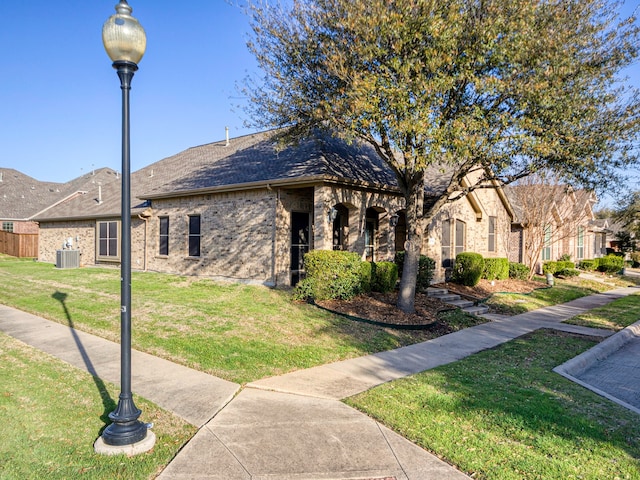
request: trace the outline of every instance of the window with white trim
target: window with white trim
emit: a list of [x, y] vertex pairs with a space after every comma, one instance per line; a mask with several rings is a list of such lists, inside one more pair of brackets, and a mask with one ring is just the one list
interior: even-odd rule
[[116, 221], [99, 221], [97, 224], [98, 233], [97, 237], [98, 245], [98, 258], [113, 260], [117, 260], [119, 257], [119, 228], [120, 222]]

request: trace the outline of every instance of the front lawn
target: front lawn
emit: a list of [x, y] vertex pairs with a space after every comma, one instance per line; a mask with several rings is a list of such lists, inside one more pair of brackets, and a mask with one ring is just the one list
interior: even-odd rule
[[455, 363], [383, 385], [351, 398], [347, 402], [477, 479], [523, 480], [534, 479], [640, 479], [640, 416], [552, 372], [553, 368], [594, 345], [595, 341], [585, 338], [548, 330], [541, 330]]
[[2, 426], [2, 440], [0, 444], [0, 478], [5, 479], [144, 479], [155, 477], [195, 433], [196, 429], [178, 417], [139, 397], [135, 397], [135, 404], [143, 410], [144, 421], [153, 423], [157, 442], [150, 452], [132, 457], [120, 455], [110, 457], [94, 454], [93, 444], [109, 421], [107, 414], [115, 409], [119, 391], [116, 387], [1, 333], [0, 334], [0, 422]]
[[[355, 322], [303, 303], [292, 302], [289, 292], [247, 285], [219, 283], [201, 278], [152, 273], [132, 272], [132, 340], [133, 348], [236, 382], [240, 383], [415, 343], [429, 338], [429, 333], [397, 330]], [[0, 255], [0, 281], [3, 286], [0, 302], [63, 324], [118, 342], [120, 333], [120, 270], [115, 268], [55, 269], [52, 265]]]
[[[592, 280], [577, 278], [569, 279], [555, 279], [555, 286], [548, 288], [539, 288], [528, 294], [516, 293], [497, 293], [491, 296], [485, 303], [493, 312], [508, 315], [515, 315], [541, 308], [568, 302], [584, 296], [600, 293], [615, 288], [615, 286]], [[542, 285], [544, 280], [539, 277], [535, 277]]]
[[640, 320], [640, 293], [618, 299], [605, 306], [590, 310], [582, 314], [567, 320], [564, 323], [596, 328], [608, 329], [616, 331], [620, 330]]

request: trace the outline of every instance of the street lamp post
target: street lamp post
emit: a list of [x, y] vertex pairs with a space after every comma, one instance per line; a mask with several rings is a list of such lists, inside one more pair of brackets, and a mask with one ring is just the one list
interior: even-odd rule
[[121, 0], [115, 7], [116, 13], [105, 22], [102, 32], [104, 47], [112, 61], [121, 82], [122, 98], [122, 143], [121, 246], [121, 390], [117, 407], [109, 416], [113, 423], [106, 427], [101, 437], [96, 441], [95, 448], [98, 453], [112, 454], [117, 453], [135, 454], [150, 450], [155, 442], [155, 435], [149, 431], [146, 424], [138, 420], [141, 412], [134, 403], [131, 388], [131, 232], [130, 167], [130, 130], [129, 93], [131, 86], [131, 81], [146, 48], [146, 38], [144, 30], [137, 20], [131, 16], [132, 9], [125, 0]]

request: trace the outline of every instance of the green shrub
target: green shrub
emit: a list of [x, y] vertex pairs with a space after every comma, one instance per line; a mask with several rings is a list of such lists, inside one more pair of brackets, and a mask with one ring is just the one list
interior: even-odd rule
[[[420, 292], [425, 291], [430, 285], [433, 278], [435, 267], [435, 261], [429, 257], [424, 255], [420, 255], [416, 289]], [[400, 251], [395, 254], [394, 262], [398, 265], [398, 276], [401, 277], [404, 263], [405, 251]]]
[[598, 270], [605, 273], [616, 273], [620, 271], [624, 266], [624, 257], [613, 254], [608, 255], [598, 259]]
[[573, 277], [578, 276], [580, 275], [580, 271], [574, 268], [564, 268], [560, 270], [558, 270], [555, 274], [555, 276], [568, 278], [569, 277]]
[[640, 267], [640, 252], [632, 252], [630, 255], [631, 260], [632, 262], [632, 266], [633, 268], [637, 268]]
[[470, 252], [462, 252], [456, 256], [452, 276], [452, 281], [467, 286], [473, 286], [477, 285], [483, 273], [484, 267], [484, 260], [481, 254]]
[[557, 264], [557, 271], [568, 269], [573, 269], [577, 268], [574, 262], [569, 260], [570, 261], [558, 261]]
[[587, 271], [593, 271], [597, 269], [598, 264], [597, 259], [586, 259], [579, 262], [578, 267], [579, 269]]
[[547, 261], [543, 263], [543, 274], [555, 274], [555, 273], [558, 269], [558, 262], [554, 261]]
[[362, 267], [362, 260], [357, 253], [341, 251], [313, 250], [304, 255], [306, 278], [297, 284], [293, 296], [298, 299], [313, 299], [317, 300], [332, 299], [349, 299], [362, 292], [365, 285], [362, 284], [366, 281], [366, 267]]
[[377, 262], [372, 265], [372, 290], [377, 292], [386, 293], [394, 290], [398, 279], [398, 265], [392, 262]]
[[484, 265], [483, 274], [482, 278], [490, 280], [504, 280], [509, 278], [509, 262], [507, 258], [484, 258]]
[[372, 290], [373, 272], [373, 266], [372, 262], [365, 261], [361, 261], [359, 268], [359, 274], [361, 285], [361, 293], [369, 292]]
[[529, 277], [530, 271], [529, 267], [521, 263], [511, 262], [509, 264], [509, 278], [520, 280], [527, 280]]

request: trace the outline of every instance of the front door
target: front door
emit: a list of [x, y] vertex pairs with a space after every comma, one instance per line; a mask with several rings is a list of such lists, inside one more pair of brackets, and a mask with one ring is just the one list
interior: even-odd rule
[[303, 212], [292, 212], [291, 217], [291, 244], [290, 261], [291, 285], [294, 286], [303, 278], [304, 272], [304, 254], [309, 251], [310, 241], [309, 237], [310, 217], [309, 213]]

